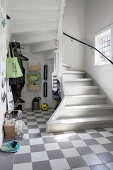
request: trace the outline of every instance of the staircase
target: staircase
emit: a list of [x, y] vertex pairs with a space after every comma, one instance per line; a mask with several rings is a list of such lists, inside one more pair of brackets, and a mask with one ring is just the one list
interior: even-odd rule
[[93, 81], [91, 78], [87, 78], [85, 72], [77, 71], [67, 71], [63, 72], [63, 77], [62, 81], [64, 93], [64, 97], [61, 103], [57, 109], [47, 123], [47, 131], [50, 132], [56, 132], [73, 130], [84, 129], [96, 128], [109, 127], [113, 126], [113, 105], [107, 103], [107, 100], [105, 95], [100, 94], [99, 89], [99, 87], [93, 85]]

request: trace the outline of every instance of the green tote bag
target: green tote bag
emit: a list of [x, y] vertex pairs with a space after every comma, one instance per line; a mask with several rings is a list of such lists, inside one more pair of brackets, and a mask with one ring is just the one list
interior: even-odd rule
[[19, 65], [17, 57], [14, 57], [13, 51], [12, 50], [13, 57], [11, 57], [10, 47], [9, 45], [8, 52], [8, 56], [6, 62], [6, 72], [7, 78], [18, 78], [23, 76], [21, 69]]

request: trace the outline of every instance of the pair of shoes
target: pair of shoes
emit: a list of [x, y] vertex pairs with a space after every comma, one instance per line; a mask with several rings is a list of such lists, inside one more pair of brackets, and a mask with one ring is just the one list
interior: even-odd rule
[[3, 145], [0, 150], [4, 152], [17, 152], [20, 146], [19, 142], [15, 141], [13, 141], [9, 142], [7, 145]]

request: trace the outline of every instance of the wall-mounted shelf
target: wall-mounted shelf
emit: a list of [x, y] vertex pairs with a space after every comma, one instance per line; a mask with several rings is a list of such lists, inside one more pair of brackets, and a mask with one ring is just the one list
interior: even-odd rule
[[31, 82], [40, 82], [40, 73], [35, 74], [37, 73], [29, 73], [28, 76], [28, 81]]
[[29, 72], [40, 72], [40, 64], [38, 65], [33, 65], [29, 64], [28, 67]]
[[36, 91], [40, 90], [40, 85], [34, 84], [29, 84], [28, 87], [31, 91]]
[[29, 70], [28, 76], [28, 80], [29, 84], [28, 85], [28, 89], [32, 91], [36, 91], [40, 90], [40, 84], [39, 86], [41, 78], [40, 73], [40, 65], [39, 64], [37, 65], [33, 65], [29, 64], [28, 67], [28, 72]]

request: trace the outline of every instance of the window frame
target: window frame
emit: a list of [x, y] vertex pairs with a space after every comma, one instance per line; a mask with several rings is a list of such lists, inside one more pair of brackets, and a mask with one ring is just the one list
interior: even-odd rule
[[[102, 37], [102, 33], [103, 34], [109, 30], [111, 31], [111, 41], [110, 50], [111, 54], [110, 58], [108, 59], [112, 60], [113, 56], [112, 55], [113, 55], [112, 51], [113, 47], [112, 49], [113, 39], [113, 25], [109, 25], [111, 26], [107, 27], [99, 32], [98, 31], [95, 35], [95, 48], [97, 48], [100, 52], [100, 48], [99, 50], [97, 43], [98, 45], [97, 39], [99, 39], [99, 37]], [[98, 62], [99, 53], [96, 51], [95, 52], [95, 58], [94, 56], [95, 60], [94, 58], [94, 64], [97, 66], [106, 65], [110, 64], [109, 60], [108, 63], [106, 59], [106, 62]]]

